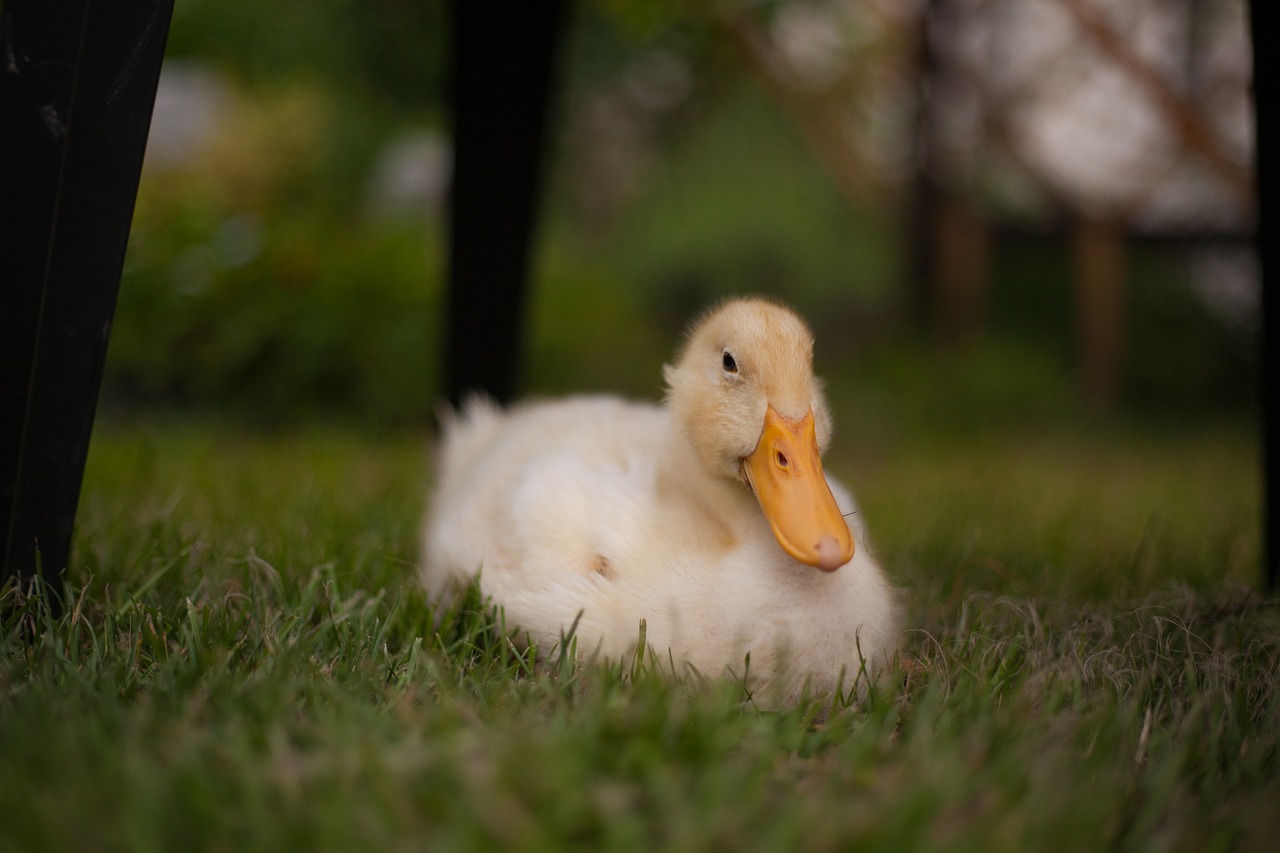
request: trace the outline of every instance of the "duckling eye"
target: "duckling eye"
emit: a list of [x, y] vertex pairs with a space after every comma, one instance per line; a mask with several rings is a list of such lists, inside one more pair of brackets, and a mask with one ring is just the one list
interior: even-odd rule
[[731, 373], [737, 373], [738, 369], [736, 361], [732, 355], [728, 350], [725, 350], [723, 354], [722, 363], [724, 371]]

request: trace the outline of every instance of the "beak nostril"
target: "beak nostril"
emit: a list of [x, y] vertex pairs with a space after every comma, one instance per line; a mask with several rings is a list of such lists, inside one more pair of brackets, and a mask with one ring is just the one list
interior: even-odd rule
[[779, 468], [786, 469], [789, 463], [785, 454], [780, 451], [776, 452], [776, 462]]

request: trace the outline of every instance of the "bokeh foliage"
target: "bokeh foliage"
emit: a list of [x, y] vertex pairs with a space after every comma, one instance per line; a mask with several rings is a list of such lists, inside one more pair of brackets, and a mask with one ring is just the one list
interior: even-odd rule
[[[814, 321], [824, 373], [874, 396], [942, 387], [954, 406], [1012, 416], [1019, 412], [1065, 414], [1075, 411], [1070, 258], [1060, 238], [1001, 237], [996, 246], [985, 335], [969, 353], [941, 351], [904, 311], [912, 255], [920, 250], [903, 199], [852, 199], [841, 193], [784, 110], [746, 73], [705, 4], [601, 2], [576, 4], [565, 49], [531, 298], [524, 387], [538, 393], [597, 388], [655, 396], [660, 365], [690, 317], [721, 295], [750, 292], [780, 295]], [[368, 187], [384, 145], [408, 132], [447, 136], [448, 15], [442, 3], [283, 0], [232, 7], [206, 0], [179, 0], [171, 33], [170, 60], [205, 63], [224, 75], [233, 94], [223, 122], [181, 168], [145, 174], [109, 353], [107, 401], [221, 410], [272, 420], [318, 415], [379, 422], [425, 422], [438, 396], [445, 223], [438, 203], [413, 216], [383, 216], [370, 208]], [[1255, 386], [1253, 331], [1215, 318], [1191, 291], [1184, 254], [1147, 247], [1131, 254], [1126, 348], [1127, 411], [1186, 417], [1249, 414]], [[633, 88], [655, 61], [684, 81], [680, 96], [660, 109], [638, 105]], [[926, 395], [916, 407], [945, 418], [953, 410]]]

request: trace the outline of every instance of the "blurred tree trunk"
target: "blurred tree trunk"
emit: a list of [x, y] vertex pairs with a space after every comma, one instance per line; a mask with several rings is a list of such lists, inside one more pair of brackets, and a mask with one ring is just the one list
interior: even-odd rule
[[934, 209], [934, 246], [933, 316], [936, 329], [944, 343], [954, 346], [968, 345], [978, 338], [982, 329], [991, 270], [989, 227], [972, 209], [956, 198], [940, 196]]
[[935, 212], [943, 196], [937, 185], [935, 144], [937, 136], [936, 120], [931, 107], [931, 85], [938, 70], [938, 62], [929, 37], [930, 22], [939, 0], [926, 0], [915, 29], [914, 57], [915, 61], [914, 89], [915, 109], [911, 132], [915, 168], [911, 182], [906, 248], [907, 253], [905, 286], [908, 316], [921, 329], [927, 328], [934, 310], [932, 292], [939, 266], [934, 235]]
[[1113, 220], [1082, 215], [1077, 220], [1073, 236], [1075, 264], [1076, 325], [1080, 386], [1085, 398], [1096, 406], [1109, 407], [1116, 402], [1121, 392], [1123, 369], [1125, 284], [1125, 237], [1121, 226]]

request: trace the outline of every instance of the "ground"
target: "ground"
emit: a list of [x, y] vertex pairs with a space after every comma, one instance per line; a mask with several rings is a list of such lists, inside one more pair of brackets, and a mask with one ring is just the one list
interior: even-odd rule
[[551, 650], [521, 652], [502, 638], [500, 618], [476, 598], [436, 613], [413, 584], [417, 526], [430, 474], [426, 440], [412, 432], [317, 427], [249, 433], [220, 423], [109, 423], [94, 437], [64, 615], [49, 617], [39, 593], [7, 592], [0, 660], [0, 849], [327, 849], [533, 847], [850, 849], [1273, 849], [1280, 836], [1280, 612], [1260, 594], [1257, 443], [1248, 428], [1203, 425], [1172, 431], [1118, 426], [920, 440], [855, 421], [827, 464], [855, 487], [876, 548], [905, 594], [909, 628], [903, 665], [865, 697], [823, 697], [789, 711], [764, 711], [731, 680], [673, 681], [661, 658], [581, 666]]

